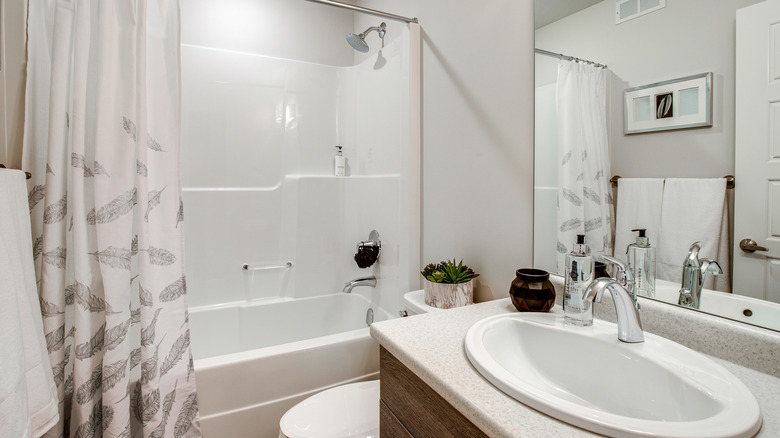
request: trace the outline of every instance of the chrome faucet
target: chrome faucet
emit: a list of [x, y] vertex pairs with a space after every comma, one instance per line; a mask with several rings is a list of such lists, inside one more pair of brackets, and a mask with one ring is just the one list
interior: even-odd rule
[[600, 257], [604, 262], [609, 263], [615, 266], [617, 270], [614, 276], [614, 278], [631, 296], [638, 310], [639, 306], [637, 299], [637, 295], [635, 289], [635, 277], [632, 271], [628, 268], [626, 264], [619, 260], [611, 256], [601, 255]]
[[352, 289], [356, 287], [363, 286], [375, 287], [377, 283], [377, 279], [373, 275], [368, 277], [363, 277], [352, 280], [346, 283], [343, 289], [343, 293], [351, 293]]
[[678, 305], [700, 309], [701, 291], [707, 274], [718, 275], [723, 274], [723, 270], [717, 262], [711, 259], [703, 258], [699, 258], [698, 255], [701, 248], [701, 242], [697, 241], [692, 244], [683, 265], [681, 288], [679, 292], [679, 296]]
[[618, 338], [621, 341], [629, 343], [637, 343], [644, 342], [644, 336], [639, 311], [631, 294], [619, 283], [614, 279], [602, 277], [596, 280], [589, 285], [585, 291], [583, 299], [595, 302], [600, 302], [603, 296], [604, 290], [610, 291], [616, 309]]

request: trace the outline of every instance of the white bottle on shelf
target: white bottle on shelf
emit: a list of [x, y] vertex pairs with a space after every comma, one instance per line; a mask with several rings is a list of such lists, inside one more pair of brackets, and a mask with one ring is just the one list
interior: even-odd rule
[[341, 177], [345, 176], [346, 163], [346, 159], [343, 155], [342, 150], [342, 146], [336, 146], [337, 153], [334, 159], [334, 176]]

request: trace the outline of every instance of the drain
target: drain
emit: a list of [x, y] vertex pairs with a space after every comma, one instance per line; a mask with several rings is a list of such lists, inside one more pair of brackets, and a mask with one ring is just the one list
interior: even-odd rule
[[366, 312], [366, 322], [367, 326], [370, 326], [374, 321], [374, 313], [373, 309], [369, 308], [368, 308]]
[[742, 313], [743, 313], [743, 315], [747, 317], [751, 317], [753, 314], [752, 310], [748, 309], [744, 309]]

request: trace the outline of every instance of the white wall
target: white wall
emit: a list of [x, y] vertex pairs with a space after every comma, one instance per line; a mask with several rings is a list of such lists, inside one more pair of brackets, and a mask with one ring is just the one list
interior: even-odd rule
[[480, 274], [475, 298], [479, 301], [506, 297], [516, 269], [531, 266], [533, 240], [533, 2], [529, 0], [494, 0], [478, 2], [463, 0], [382, 1], [372, 0], [359, 3], [367, 7], [418, 18], [423, 32], [422, 54], [423, 194], [422, 264], [454, 257], [462, 259]]
[[[614, 24], [614, 1], [605, 1], [537, 30], [535, 47], [607, 64], [613, 73], [611, 81], [611, 114], [610, 121], [612, 173], [627, 177], [720, 177], [734, 172], [734, 105], [735, 11], [760, 0], [685, 0], [667, 2], [666, 8], [618, 25]], [[714, 127], [631, 135], [623, 135], [623, 89], [710, 71], [714, 72]], [[555, 81], [557, 60], [537, 55], [536, 86]]]
[[0, 162], [11, 168], [20, 168], [22, 151], [25, 85], [26, 75], [26, 32], [27, 0], [22, 1], [8, 1], [0, 2], [0, 30], [2, 34], [0, 38], [0, 101]]

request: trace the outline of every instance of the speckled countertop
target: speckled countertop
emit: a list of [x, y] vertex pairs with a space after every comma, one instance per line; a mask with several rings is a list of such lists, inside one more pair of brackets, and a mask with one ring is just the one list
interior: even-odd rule
[[[496, 388], [481, 376], [469, 362], [463, 345], [466, 332], [475, 322], [492, 315], [516, 311], [508, 298], [450, 310], [380, 322], [371, 325], [371, 334], [384, 347], [490, 437], [580, 437], [597, 435], [560, 421], [537, 411], [513, 399]], [[692, 322], [690, 312], [679, 315], [677, 311], [687, 312], [664, 304], [643, 301], [642, 317], [646, 319], [645, 330], [670, 338], [686, 335], [693, 328], [710, 330], [696, 338], [694, 343], [703, 343], [699, 349], [696, 344], [687, 346], [703, 352], [741, 379], [757, 398], [763, 414], [763, 426], [757, 437], [780, 437], [780, 373], [777, 353], [780, 349], [780, 334], [735, 323], [707, 315], [695, 315]], [[596, 315], [605, 319], [613, 319], [601, 309], [597, 309]], [[751, 368], [733, 363], [748, 363]], [[685, 323], [681, 325], [679, 317], [685, 317]], [[653, 330], [656, 326], [663, 330]]]

